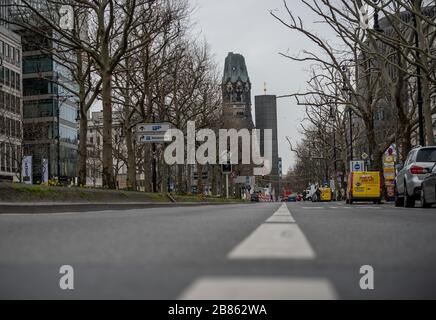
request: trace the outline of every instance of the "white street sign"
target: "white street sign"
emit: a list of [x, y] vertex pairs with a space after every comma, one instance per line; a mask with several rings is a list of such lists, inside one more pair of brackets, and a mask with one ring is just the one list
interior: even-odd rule
[[367, 160], [369, 157], [369, 155], [365, 153], [362, 154], [362, 159], [365, 160]]

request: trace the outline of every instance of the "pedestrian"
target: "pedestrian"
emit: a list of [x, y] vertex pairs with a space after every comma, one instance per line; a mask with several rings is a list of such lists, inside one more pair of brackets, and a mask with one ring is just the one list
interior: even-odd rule
[[316, 202], [319, 202], [321, 199], [321, 191], [319, 187], [318, 186], [315, 193], [316, 195]]

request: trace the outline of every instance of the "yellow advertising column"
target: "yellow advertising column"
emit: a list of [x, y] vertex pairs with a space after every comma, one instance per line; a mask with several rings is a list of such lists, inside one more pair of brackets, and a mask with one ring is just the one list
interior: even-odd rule
[[386, 190], [387, 190], [387, 194], [389, 198], [394, 198], [395, 196], [394, 188], [396, 172], [395, 165], [395, 157], [393, 154], [389, 154], [384, 156], [384, 174]]

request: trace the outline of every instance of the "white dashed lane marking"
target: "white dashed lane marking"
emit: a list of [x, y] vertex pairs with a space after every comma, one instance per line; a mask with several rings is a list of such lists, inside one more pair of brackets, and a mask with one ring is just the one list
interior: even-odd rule
[[229, 253], [228, 258], [231, 259], [315, 259], [315, 253], [305, 236], [298, 226], [284, 203], [277, 212], [269, 219], [238, 245]]
[[[275, 277], [267, 276], [224, 276], [214, 277], [214, 276], [199, 278], [183, 291], [178, 299], [185, 300], [305, 300], [309, 299], [324, 300], [339, 299], [335, 289], [329, 280], [320, 278], [290, 277], [279, 275]], [[303, 233], [297, 225], [286, 205], [284, 204], [269, 219], [231, 251], [228, 256], [231, 262], [250, 260], [253, 265], [259, 260], [272, 259], [315, 259], [315, 253]]]
[[288, 278], [248, 277], [211, 277], [209, 278], [202, 278], [196, 281], [183, 292], [180, 297], [181, 300], [280, 300], [306, 300], [310, 299], [321, 300], [333, 300], [338, 298], [334, 288], [329, 281], [322, 279]]

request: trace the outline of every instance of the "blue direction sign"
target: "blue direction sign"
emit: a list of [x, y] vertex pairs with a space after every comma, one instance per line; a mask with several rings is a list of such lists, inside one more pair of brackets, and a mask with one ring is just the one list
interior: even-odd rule
[[362, 161], [352, 161], [351, 164], [352, 171], [355, 172], [364, 171], [364, 162]]
[[137, 141], [140, 143], [159, 143], [170, 142], [172, 141], [171, 137], [166, 136], [166, 132], [170, 129], [170, 124], [166, 123], [146, 123], [137, 125]]

